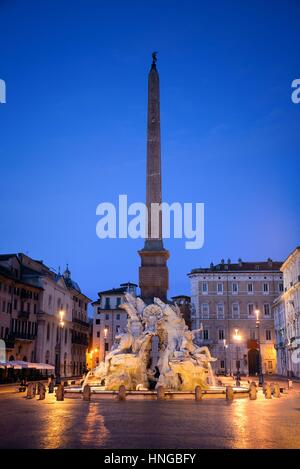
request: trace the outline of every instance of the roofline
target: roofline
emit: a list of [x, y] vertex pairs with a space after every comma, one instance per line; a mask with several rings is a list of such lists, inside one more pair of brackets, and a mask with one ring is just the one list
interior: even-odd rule
[[300, 246], [297, 246], [287, 257], [283, 262], [281, 266], [281, 271], [283, 271], [283, 269], [284, 269], [286, 265], [295, 254], [299, 251], [300, 251]]

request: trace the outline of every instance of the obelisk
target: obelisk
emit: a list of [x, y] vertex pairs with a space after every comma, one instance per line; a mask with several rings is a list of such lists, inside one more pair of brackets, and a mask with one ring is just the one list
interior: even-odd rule
[[164, 301], [167, 301], [167, 292], [169, 284], [167, 261], [169, 257], [169, 252], [163, 248], [162, 229], [162, 220], [161, 211], [158, 217], [151, 217], [151, 210], [152, 204], [161, 204], [162, 200], [161, 159], [160, 111], [159, 77], [156, 65], [156, 53], [152, 53], [152, 63], [148, 79], [148, 111], [147, 134], [147, 164], [146, 187], [146, 202], [148, 213], [148, 230], [143, 249], [138, 252], [141, 258], [141, 265], [139, 269], [139, 284], [141, 291], [141, 297], [147, 303], [153, 302], [153, 298], [157, 297]]

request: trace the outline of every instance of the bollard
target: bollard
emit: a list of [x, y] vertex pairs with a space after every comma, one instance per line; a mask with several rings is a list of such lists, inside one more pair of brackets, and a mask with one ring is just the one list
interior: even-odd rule
[[197, 385], [195, 389], [195, 400], [197, 401], [201, 401], [203, 397], [203, 393], [202, 388], [200, 385]]
[[274, 386], [274, 391], [273, 393], [275, 398], [280, 398], [281, 396], [280, 388], [278, 383], [275, 383]]
[[125, 385], [120, 385], [118, 395], [118, 399], [121, 401], [125, 401], [126, 399], [126, 389]]
[[231, 385], [227, 385], [229, 386], [226, 386], [226, 400], [228, 400], [229, 401], [234, 399], [234, 395], [233, 388]]
[[257, 398], [257, 389], [256, 384], [252, 382], [250, 385], [249, 390], [249, 396], [250, 400], [256, 400]]
[[270, 384], [271, 392], [272, 396], [274, 393], [274, 387], [275, 385], [272, 381]]
[[91, 389], [89, 385], [88, 384], [84, 386], [83, 393], [83, 400], [86, 401], [90, 401], [91, 395]]
[[48, 389], [49, 394], [54, 392], [54, 380], [52, 380], [49, 382]]
[[58, 384], [57, 388], [56, 389], [56, 400], [59, 401], [64, 401], [64, 388], [62, 384]]
[[165, 398], [165, 390], [163, 386], [158, 386], [157, 391], [157, 400], [164, 400]]
[[271, 399], [272, 397], [271, 389], [270, 384], [267, 383], [265, 386], [265, 392], [264, 390], [265, 398], [267, 399]]
[[292, 389], [293, 387], [293, 381], [292, 380], [288, 380], [287, 385], [288, 383], [288, 389]]
[[35, 387], [33, 383], [29, 383], [27, 389], [27, 393], [26, 397], [27, 399], [31, 399], [35, 397]]
[[45, 399], [46, 389], [45, 385], [43, 383], [39, 383], [39, 400], [43, 400]]

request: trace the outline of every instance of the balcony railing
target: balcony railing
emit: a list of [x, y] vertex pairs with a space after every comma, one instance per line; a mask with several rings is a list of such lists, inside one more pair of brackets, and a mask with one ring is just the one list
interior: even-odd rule
[[73, 322], [87, 328], [89, 328], [89, 323], [80, 319], [77, 318], [73, 316], [72, 318], [72, 322]]
[[21, 332], [15, 332], [10, 334], [4, 339], [7, 348], [13, 348], [16, 340], [25, 340], [32, 341], [36, 339], [36, 334], [32, 334]]
[[73, 336], [72, 339], [72, 343], [75, 344], [82, 345], [87, 347], [88, 345], [88, 339], [87, 337], [83, 337]]
[[30, 315], [30, 312], [29, 311], [21, 310], [18, 313], [18, 318], [21, 319], [28, 319]]

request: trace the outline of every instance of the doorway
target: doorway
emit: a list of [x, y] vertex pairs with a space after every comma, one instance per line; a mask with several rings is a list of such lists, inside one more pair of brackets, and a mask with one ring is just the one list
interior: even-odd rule
[[253, 348], [248, 351], [248, 359], [249, 375], [255, 375], [259, 373], [259, 351], [256, 349]]

